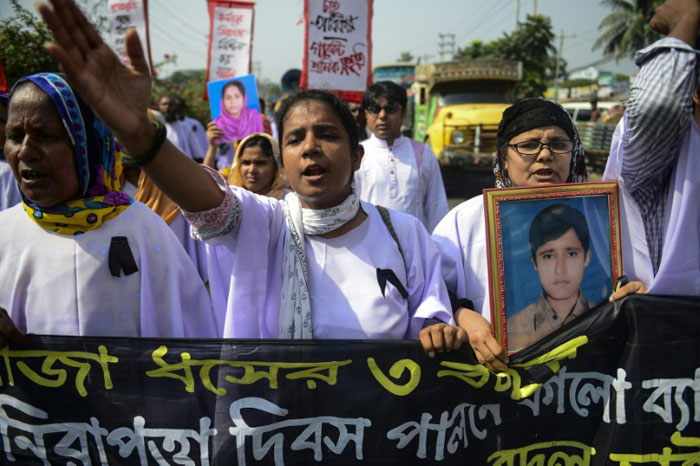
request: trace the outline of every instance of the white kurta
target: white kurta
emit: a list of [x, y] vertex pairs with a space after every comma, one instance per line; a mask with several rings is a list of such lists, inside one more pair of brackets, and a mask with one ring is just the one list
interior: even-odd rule
[[[362, 208], [369, 216], [361, 225], [339, 238], [326, 239], [305, 234], [305, 244], [311, 294], [314, 338], [328, 338], [389, 339], [416, 338], [426, 319], [435, 318], [445, 322], [453, 322], [446, 290], [440, 274], [440, 255], [422, 225], [413, 217], [396, 212], [391, 213], [392, 222], [406, 257], [409, 275], [395, 242], [374, 206], [362, 202]], [[210, 240], [208, 261], [211, 293], [218, 319], [224, 323], [224, 337], [243, 338], [278, 338], [283, 244], [287, 230], [281, 201], [256, 195], [242, 189], [231, 187], [241, 203], [242, 211], [240, 224], [234, 232]], [[384, 297], [378, 283], [376, 268], [392, 269], [410, 295], [404, 300], [394, 285], [387, 283]]]
[[187, 156], [194, 159], [203, 159], [207, 149], [202, 150], [199, 142], [195, 137], [194, 133], [190, 129], [187, 123], [177, 120], [179, 121], [166, 122], [166, 136], [168, 140]]
[[365, 152], [360, 168], [354, 175], [358, 195], [362, 200], [412, 215], [421, 220], [428, 230], [432, 231], [437, 224], [448, 211], [446, 194], [438, 162], [429, 146], [421, 143], [424, 148], [419, 169], [416, 156], [410, 140], [403, 136], [395, 140], [390, 148], [385, 141], [373, 136], [362, 142]]
[[603, 178], [605, 180], [617, 180], [620, 185], [622, 246], [623, 250], [624, 272], [630, 279], [644, 282], [648, 289], [648, 293], [659, 294], [700, 296], [700, 129], [694, 120], [683, 138], [678, 158], [673, 168], [666, 204], [664, 223], [664, 236], [661, 260], [656, 275], [654, 273], [642, 217], [633, 198], [628, 192], [622, 173], [622, 162], [624, 154], [623, 142], [626, 129], [627, 119], [623, 117], [616, 130]]
[[475, 311], [481, 314], [486, 320], [491, 321], [491, 307], [488, 276], [488, 258], [483, 197], [479, 195], [462, 203], [450, 211], [442, 220], [435, 229], [432, 236], [442, 255], [442, 273], [449, 291], [457, 299], [468, 299], [473, 302]]
[[10, 166], [6, 161], [0, 161], [0, 211], [7, 209], [21, 202], [22, 201], [21, 196], [16, 184], [15, 179]]
[[[0, 306], [5, 309], [21, 331], [38, 334], [147, 337], [219, 337], [207, 291], [200, 279], [195, 279], [197, 272], [172, 232], [160, 218], [143, 204], [136, 202], [117, 217], [80, 236], [67, 236], [47, 231], [29, 218], [20, 205], [0, 213]], [[111, 239], [115, 236], [126, 236], [139, 271], [128, 276], [113, 277], [107, 265]]]

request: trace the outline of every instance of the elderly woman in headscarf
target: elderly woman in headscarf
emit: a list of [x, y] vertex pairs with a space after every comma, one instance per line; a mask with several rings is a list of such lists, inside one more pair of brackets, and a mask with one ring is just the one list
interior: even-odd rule
[[21, 192], [23, 203], [0, 213], [0, 346], [4, 341], [3, 334], [11, 339], [21, 338], [21, 332], [67, 335], [175, 337], [219, 337], [207, 291], [201, 281], [190, 279], [197, 273], [172, 232], [150, 209], [121, 192], [121, 159], [115, 154], [113, 135], [60, 75], [46, 73], [21, 78], [10, 95], [5, 153]]
[[[494, 163], [495, 187], [500, 188], [515, 186], [532, 186], [548, 184], [585, 182], [587, 178], [583, 150], [576, 127], [565, 109], [557, 103], [543, 99], [525, 99], [504, 110], [497, 134], [498, 153]], [[471, 345], [479, 361], [492, 370], [505, 370], [508, 359], [491, 332], [487, 249], [483, 197], [479, 195], [457, 206], [447, 214], [434, 230], [433, 238], [441, 251], [443, 275], [450, 293], [461, 304], [455, 315], [460, 326], [467, 331]], [[631, 288], [627, 286], [614, 293], [610, 300], [615, 300], [629, 293]]]
[[7, 117], [8, 94], [4, 93], [0, 93], [0, 212], [21, 202], [21, 198], [10, 167], [4, 155], [3, 149], [5, 140], [5, 128]]

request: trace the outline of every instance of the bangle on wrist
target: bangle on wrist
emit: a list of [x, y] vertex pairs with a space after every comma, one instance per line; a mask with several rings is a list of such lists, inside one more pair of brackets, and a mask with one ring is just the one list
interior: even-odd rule
[[157, 120], [150, 120], [150, 123], [155, 127], [156, 131], [152, 144], [148, 151], [141, 156], [135, 157], [129, 154], [126, 150], [122, 149], [122, 164], [134, 167], [141, 167], [151, 162], [155, 157], [166, 139], [166, 127]]

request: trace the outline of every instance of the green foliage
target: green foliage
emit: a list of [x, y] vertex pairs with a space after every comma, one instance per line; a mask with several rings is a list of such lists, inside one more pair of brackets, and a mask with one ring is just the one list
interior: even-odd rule
[[499, 40], [494, 40], [485, 44], [480, 40], [474, 40], [467, 46], [463, 48], [459, 48], [454, 58], [457, 59], [466, 59], [489, 58], [496, 58], [498, 55]]
[[[0, 22], [0, 52], [3, 66], [9, 86], [12, 86], [19, 77], [41, 72], [55, 72], [59, 71], [58, 65], [44, 48], [44, 44], [53, 38], [46, 24], [30, 11], [22, 7], [17, 0], [9, 0], [14, 12], [13, 16]], [[99, 31], [104, 32], [107, 23], [106, 12], [106, 2], [99, 0], [80, 0], [79, 4]]]
[[653, 16], [655, 8], [662, 4], [664, 0], [602, 0], [600, 3], [611, 8], [613, 12], [604, 18], [598, 28], [602, 33], [593, 46], [593, 50], [602, 48], [604, 53], [608, 56], [613, 56], [618, 60], [625, 57], [633, 57], [635, 52], [661, 38], [661, 35], [652, 30], [649, 26], [649, 22]]
[[397, 61], [404, 62], [413, 62], [415, 58], [413, 54], [409, 51], [402, 51]]
[[[523, 78], [515, 91], [518, 98], [535, 97], [541, 97], [546, 90], [548, 80], [553, 78], [556, 56], [556, 50], [554, 46], [554, 35], [550, 18], [543, 15], [528, 15], [525, 22], [519, 24], [519, 29], [510, 34], [506, 33], [503, 37], [485, 44], [481, 41], [476, 40], [466, 47], [460, 48], [455, 56], [456, 59], [499, 58], [518, 60], [523, 63]], [[560, 59], [560, 75], [564, 75], [565, 62]]]
[[597, 84], [597, 80], [591, 79], [580, 78], [578, 79], [574, 79], [565, 81], [559, 85], [562, 88], [571, 88], [582, 87]]
[[15, 15], [1, 22], [0, 39], [0, 51], [2, 51], [2, 63], [8, 83], [11, 87], [20, 77], [40, 72], [55, 72], [59, 70], [57, 64], [44, 48], [44, 44], [52, 39], [52, 35], [44, 22], [39, 20], [29, 11], [25, 9], [15, 0], [10, 0]]

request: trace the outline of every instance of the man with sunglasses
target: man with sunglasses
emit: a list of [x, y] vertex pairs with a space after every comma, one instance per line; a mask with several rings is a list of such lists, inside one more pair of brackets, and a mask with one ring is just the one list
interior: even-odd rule
[[374, 84], [365, 91], [362, 105], [371, 134], [370, 138], [362, 142], [365, 152], [361, 167], [355, 174], [356, 187], [362, 200], [410, 214], [420, 219], [430, 232], [448, 211], [447, 199], [437, 159], [428, 145], [401, 135], [401, 125], [406, 114], [407, 98], [405, 89], [391, 81], [382, 81]]

